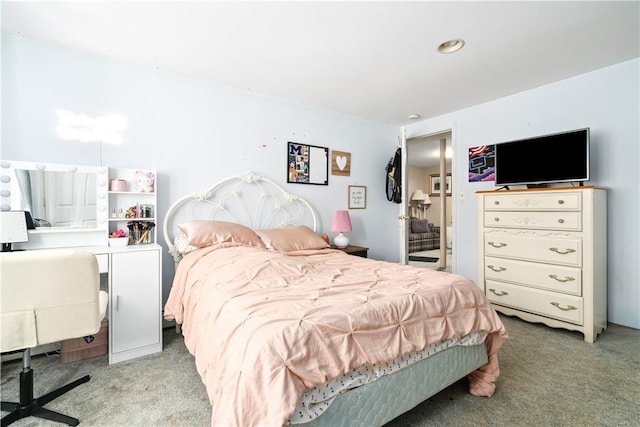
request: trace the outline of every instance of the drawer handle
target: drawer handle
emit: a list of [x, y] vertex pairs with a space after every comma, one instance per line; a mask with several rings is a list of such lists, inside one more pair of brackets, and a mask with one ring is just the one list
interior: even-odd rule
[[559, 201], [558, 199], [558, 203], [562, 205], [563, 203], [564, 205], [564, 200], [560, 199]]
[[574, 249], [569, 248], [564, 250], [564, 251], [561, 250], [556, 247], [552, 247], [548, 249], [551, 251], [562, 255], [573, 253], [577, 251]]
[[551, 306], [552, 305], [559, 309], [563, 311], [566, 311], [577, 310], [577, 307], [575, 307], [571, 305], [567, 305], [565, 309], [565, 307], [560, 307], [560, 303], [555, 302], [551, 302]]
[[565, 278], [563, 279], [558, 278], [558, 276], [554, 274], [550, 274], [549, 277], [559, 282], [567, 282], [576, 280], [573, 277], [565, 276]]
[[501, 243], [503, 242], [497, 243], [491, 241], [487, 243], [492, 247], [499, 248], [505, 247], [508, 245], [505, 243]]
[[559, 220], [558, 218], [558, 223], [563, 224], [565, 222], [564, 219], [560, 218]]
[[497, 296], [501, 296], [508, 295], [508, 292], [502, 291], [499, 292], [492, 288], [490, 288], [489, 291], [490, 291]]
[[494, 201], [495, 206], [496, 205], [499, 205], [501, 203], [498, 201]]
[[495, 272], [501, 272], [507, 270], [506, 268], [499, 266], [500, 267], [495, 267], [492, 265], [488, 265], [487, 267]]
[[494, 220], [495, 222], [499, 222], [500, 218], [499, 220], [499, 217], [495, 217]]

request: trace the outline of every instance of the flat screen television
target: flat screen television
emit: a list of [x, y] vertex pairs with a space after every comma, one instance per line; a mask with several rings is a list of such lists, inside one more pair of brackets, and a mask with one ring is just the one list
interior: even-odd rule
[[564, 132], [505, 142], [495, 144], [495, 184], [500, 186], [519, 185], [526, 185], [530, 187], [543, 186], [549, 183], [553, 183], [589, 180], [589, 151], [590, 131], [589, 127]]

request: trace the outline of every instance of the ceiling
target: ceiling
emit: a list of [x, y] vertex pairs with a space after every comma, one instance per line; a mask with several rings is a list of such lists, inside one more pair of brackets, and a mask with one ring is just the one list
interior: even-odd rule
[[[327, 1], [316, 2], [110, 1], [43, 1], [2, 1], [2, 30], [12, 34], [53, 43], [239, 89], [243, 91], [283, 99], [377, 122], [400, 126], [410, 124], [409, 115], [415, 113], [427, 118], [464, 108], [638, 57], [640, 50], [640, 1], [494, 2], [429, 1], [425, 2], [349, 2]], [[443, 55], [436, 51], [438, 44], [453, 38], [463, 38], [466, 44], [460, 52]]]
[[422, 168], [439, 168], [441, 147], [440, 140], [442, 139], [446, 140], [445, 157], [447, 172], [451, 172], [452, 142], [452, 135], [450, 131], [443, 133], [409, 139], [407, 141], [407, 165]]

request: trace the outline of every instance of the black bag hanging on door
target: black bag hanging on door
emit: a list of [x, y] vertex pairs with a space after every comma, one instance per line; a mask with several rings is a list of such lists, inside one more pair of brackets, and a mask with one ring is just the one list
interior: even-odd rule
[[386, 195], [388, 200], [398, 204], [402, 202], [402, 184], [401, 180], [402, 176], [401, 171], [401, 148], [397, 148], [394, 156], [389, 161], [386, 167]]

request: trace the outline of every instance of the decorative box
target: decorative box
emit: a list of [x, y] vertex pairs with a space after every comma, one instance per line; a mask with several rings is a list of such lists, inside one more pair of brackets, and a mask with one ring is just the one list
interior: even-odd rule
[[110, 182], [110, 191], [119, 192], [123, 192], [127, 191], [127, 181], [122, 179], [112, 179]]
[[94, 340], [89, 343], [83, 337], [61, 341], [61, 363], [67, 363], [108, 354], [108, 342], [109, 344], [108, 334], [109, 324], [108, 319], [103, 319], [99, 332], [93, 335]]

